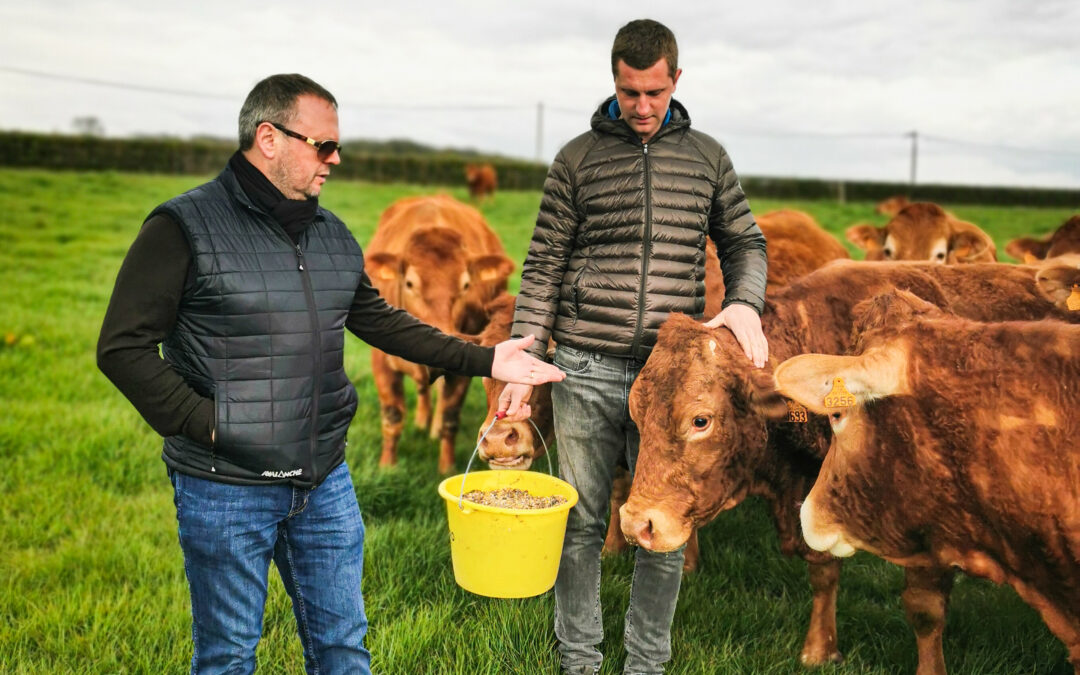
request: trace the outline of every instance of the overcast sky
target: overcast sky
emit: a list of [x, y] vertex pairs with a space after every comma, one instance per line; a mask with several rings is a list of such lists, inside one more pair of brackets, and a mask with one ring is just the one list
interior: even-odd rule
[[[739, 174], [908, 181], [913, 131], [918, 131], [918, 182], [1080, 188], [1080, 3], [1075, 0], [982, 0], [967, 2], [788, 0], [595, 3], [557, 0], [540, 3], [475, 0], [416, 2], [230, 0], [170, 2], [103, 0], [0, 0], [0, 129], [71, 132], [74, 117], [98, 117], [109, 136], [148, 134], [234, 136], [239, 105], [254, 83], [272, 72], [301, 72], [320, 82], [339, 98], [342, 138], [409, 138], [438, 146], [465, 147], [548, 162], [567, 140], [586, 130], [592, 109], [613, 91], [609, 62], [611, 41], [621, 24], [644, 16], [664, 22], [677, 34], [683, 71], [676, 93], [697, 128], [718, 138], [728, 148]], [[538, 140], [537, 103], [543, 103], [542, 133]]]

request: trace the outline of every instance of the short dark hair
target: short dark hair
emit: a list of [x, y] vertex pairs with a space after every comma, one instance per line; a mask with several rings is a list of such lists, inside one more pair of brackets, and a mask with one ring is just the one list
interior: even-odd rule
[[678, 69], [678, 50], [675, 37], [671, 30], [659, 22], [648, 19], [639, 19], [626, 24], [618, 31], [613, 44], [611, 56], [611, 64], [613, 76], [618, 76], [618, 63], [621, 59], [629, 66], [637, 70], [645, 70], [657, 63], [662, 58], [666, 59], [669, 74], [673, 80]]
[[253, 146], [257, 127], [262, 122], [271, 122], [286, 126], [294, 120], [296, 109], [295, 105], [298, 98], [304, 95], [312, 95], [328, 102], [337, 108], [337, 101], [329, 91], [309, 78], [299, 74], [276, 74], [259, 81], [248, 95], [239, 113], [239, 142], [240, 150], [248, 150]]

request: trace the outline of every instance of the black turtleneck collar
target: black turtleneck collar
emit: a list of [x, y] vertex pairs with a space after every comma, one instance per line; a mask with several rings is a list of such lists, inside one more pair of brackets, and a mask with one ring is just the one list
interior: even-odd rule
[[230, 159], [229, 165], [245, 193], [257, 207], [266, 212], [280, 224], [294, 244], [298, 243], [300, 236], [313, 220], [318, 208], [318, 198], [312, 198], [299, 200], [287, 199], [283, 195], [260, 170], [250, 163], [241, 152], [237, 150]]

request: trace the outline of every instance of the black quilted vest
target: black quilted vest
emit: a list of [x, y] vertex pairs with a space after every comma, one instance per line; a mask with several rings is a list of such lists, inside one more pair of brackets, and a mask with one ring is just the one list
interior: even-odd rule
[[181, 435], [165, 437], [163, 455], [167, 465], [180, 472], [231, 483], [256, 484], [288, 482], [303, 488], [316, 486], [343, 460], [347, 429], [356, 409], [356, 393], [343, 368], [344, 324], [363, 271], [362, 250], [341, 220], [321, 207], [295, 247], [279, 224], [253, 205], [228, 167], [216, 179], [161, 205], [152, 215], [164, 212], [181, 225], [191, 246], [195, 273], [181, 301], [176, 325], [161, 345], [163, 357], [198, 393], [215, 400], [215, 443], [209, 448]]

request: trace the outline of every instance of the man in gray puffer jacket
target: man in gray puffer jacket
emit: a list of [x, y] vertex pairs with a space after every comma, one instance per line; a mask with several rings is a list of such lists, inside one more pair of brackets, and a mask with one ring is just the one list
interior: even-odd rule
[[[581, 499], [570, 514], [555, 592], [555, 629], [564, 672], [596, 672], [601, 662], [600, 556], [614, 472], [621, 460], [634, 470], [640, 436], [627, 408], [630, 388], [655, 343], [658, 329], [672, 311], [700, 317], [705, 309], [704, 274], [706, 236], [716, 243], [727, 289], [722, 311], [707, 324], [728, 326], [755, 365], [764, 366], [768, 351], [759, 316], [764, 304], [767, 265], [764, 238], [754, 220], [727, 153], [714, 139], [692, 128], [685, 108], [672, 98], [679, 75], [676, 40], [669, 29], [649, 19], [625, 25], [616, 36], [611, 56], [616, 92], [592, 115], [592, 129], [569, 142], [555, 158], [546, 181], [540, 211], [524, 268], [512, 332], [515, 337], [534, 335], [533, 353], [543, 358], [549, 338], [556, 341], [555, 363], [569, 376], [552, 391], [561, 476], [577, 488]], [[682, 550], [665, 554], [638, 549], [626, 623], [626, 672], [660, 673], [670, 656], [670, 629], [681, 579]], [[508, 385], [499, 405], [513, 420], [528, 417], [529, 386]]]

